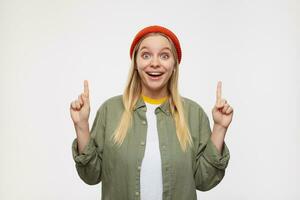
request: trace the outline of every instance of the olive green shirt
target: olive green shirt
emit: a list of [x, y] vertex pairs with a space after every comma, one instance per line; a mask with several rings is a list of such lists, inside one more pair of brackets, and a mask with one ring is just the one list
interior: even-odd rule
[[[77, 144], [77, 139], [74, 139], [72, 146], [72, 152], [78, 174], [83, 181], [90, 185], [97, 184], [102, 181], [102, 200], [140, 200], [140, 174], [141, 166], [145, 150], [147, 129], [147, 125], [146, 112], [147, 108], [142, 97], [138, 100], [133, 112], [133, 126], [128, 129], [127, 135], [122, 145], [118, 148], [110, 138], [118, 124], [124, 109], [122, 99], [122, 94], [108, 99], [99, 107], [90, 132], [91, 136], [81, 155], [78, 153]], [[196, 190], [205, 191], [212, 189], [223, 179], [230, 156], [229, 151], [225, 143], [224, 143], [221, 155], [210, 139], [211, 131], [208, 118], [202, 107], [192, 100], [182, 96], [185, 115], [194, 144], [193, 148], [190, 148], [184, 153], [181, 149], [176, 133], [175, 123], [170, 112], [169, 101], [165, 101], [155, 109], [159, 139], [159, 146], [161, 155], [163, 186], [162, 200], [197, 200]]]

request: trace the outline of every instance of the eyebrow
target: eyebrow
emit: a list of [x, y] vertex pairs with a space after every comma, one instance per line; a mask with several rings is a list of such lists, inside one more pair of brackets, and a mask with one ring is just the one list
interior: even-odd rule
[[[170, 51], [172, 50], [168, 47], [165, 47], [161, 49], [161, 51], [166, 49]], [[148, 49], [146, 48], [148, 47], [144, 46], [142, 47], [141, 47], [140, 51], [144, 49]]]

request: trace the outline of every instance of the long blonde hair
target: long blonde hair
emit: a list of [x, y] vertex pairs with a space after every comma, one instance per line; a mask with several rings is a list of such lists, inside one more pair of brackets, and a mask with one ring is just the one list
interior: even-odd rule
[[144, 38], [148, 37], [150, 35], [154, 35], [159, 34], [165, 37], [170, 41], [172, 53], [175, 59], [174, 69], [175, 69], [170, 78], [167, 84], [168, 84], [167, 88], [170, 95], [168, 99], [170, 107], [172, 117], [174, 118], [176, 126], [176, 134], [181, 146], [181, 148], [185, 153], [186, 149], [187, 151], [188, 143], [191, 147], [193, 143], [190, 133], [184, 114], [182, 99], [178, 91], [178, 78], [179, 72], [178, 68], [179, 66], [178, 59], [175, 47], [171, 39], [167, 36], [161, 33], [150, 33], [140, 39], [139, 43], [135, 46], [132, 57], [130, 70], [128, 76], [127, 81], [123, 95], [123, 102], [125, 109], [122, 115], [118, 126], [115, 130], [112, 136], [115, 144], [121, 145], [123, 142], [127, 134], [127, 130], [132, 126], [132, 116], [134, 107], [140, 97], [142, 90], [140, 77], [136, 68], [136, 58], [139, 47]]

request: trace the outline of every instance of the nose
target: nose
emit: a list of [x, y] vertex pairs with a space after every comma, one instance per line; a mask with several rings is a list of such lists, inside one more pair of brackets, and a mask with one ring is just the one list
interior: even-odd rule
[[159, 64], [159, 58], [156, 56], [154, 56], [151, 61], [151, 66], [155, 67], [159, 66], [160, 62]]

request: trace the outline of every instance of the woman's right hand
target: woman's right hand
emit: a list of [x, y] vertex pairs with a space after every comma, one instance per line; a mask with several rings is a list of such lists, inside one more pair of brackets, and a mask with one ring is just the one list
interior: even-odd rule
[[70, 107], [70, 111], [71, 117], [75, 126], [84, 126], [89, 123], [88, 122], [90, 111], [89, 91], [88, 85], [88, 81], [86, 80], [84, 80], [84, 92], [79, 95], [77, 99], [71, 102]]

